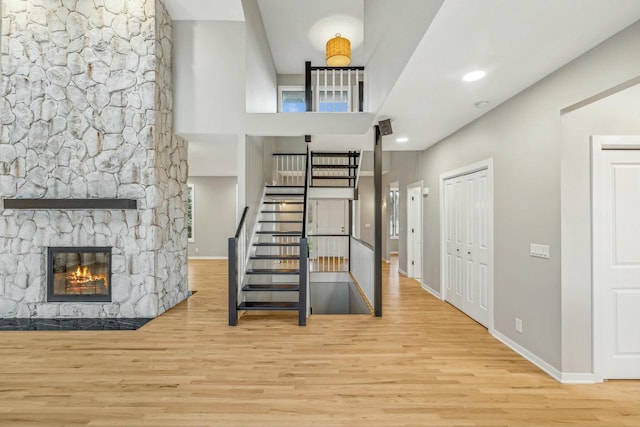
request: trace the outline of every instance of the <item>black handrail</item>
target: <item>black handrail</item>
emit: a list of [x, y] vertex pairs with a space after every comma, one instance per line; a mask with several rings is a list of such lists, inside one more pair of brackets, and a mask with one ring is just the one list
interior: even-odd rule
[[228, 304], [229, 326], [237, 326], [238, 288], [239, 284], [238, 281], [239, 275], [238, 277], [239, 268], [244, 268], [244, 266], [238, 266], [238, 241], [245, 223], [245, 222], [249, 208], [247, 205], [244, 210], [236, 232], [234, 236], [228, 239]]
[[306, 150], [305, 172], [304, 181], [304, 186], [303, 209], [303, 218], [302, 235], [303, 239], [307, 237], [306, 231], [307, 215], [306, 216], [307, 210], [308, 198], [309, 176], [309, 148], [307, 145]]
[[335, 70], [339, 71], [344, 70], [359, 70], [364, 71], [365, 67], [363, 66], [358, 66], [338, 67], [331, 67], [314, 66], [310, 67], [311, 71], [318, 71], [329, 70], [327, 71]]
[[239, 238], [245, 221], [249, 208], [250, 207], [246, 206], [241, 217], [241, 219], [236, 232], [235, 235], [235, 239]]

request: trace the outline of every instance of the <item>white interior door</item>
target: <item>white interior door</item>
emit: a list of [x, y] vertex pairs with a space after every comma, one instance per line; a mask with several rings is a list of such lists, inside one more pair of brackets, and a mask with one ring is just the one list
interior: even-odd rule
[[441, 274], [445, 274], [445, 300], [461, 310], [463, 309], [463, 260], [462, 256], [463, 252], [463, 219], [461, 202], [463, 186], [463, 177], [456, 177], [445, 181], [444, 186], [444, 216], [443, 221], [446, 252], [446, 263], [445, 270]]
[[486, 327], [489, 325], [489, 308], [491, 272], [490, 218], [488, 169], [478, 171], [449, 179], [444, 182], [444, 217], [446, 256], [446, 280], [445, 299], [469, 316]]
[[[315, 208], [315, 213], [314, 220], [311, 226], [312, 233], [319, 237], [313, 237], [315, 257], [348, 256], [348, 238], [344, 237], [336, 237], [348, 234], [348, 200], [328, 200], [317, 200], [314, 202]], [[336, 236], [332, 238], [328, 236]]]
[[422, 279], [422, 269], [421, 265], [422, 259], [422, 194], [421, 196], [422, 189], [420, 185], [415, 187], [408, 187], [407, 197], [408, 203], [407, 248], [408, 276], [412, 278]]
[[[601, 152], [599, 183], [595, 182], [600, 193], [599, 202], [594, 200], [594, 222], [599, 229], [594, 229], [594, 244], [597, 248], [595, 260], [596, 266], [594, 304], [600, 311], [596, 318], [596, 326], [601, 332], [595, 348], [602, 360], [597, 365], [600, 375], [605, 379], [640, 379], [640, 150], [630, 150], [606, 149]], [[640, 144], [640, 137], [636, 137], [638, 143]]]

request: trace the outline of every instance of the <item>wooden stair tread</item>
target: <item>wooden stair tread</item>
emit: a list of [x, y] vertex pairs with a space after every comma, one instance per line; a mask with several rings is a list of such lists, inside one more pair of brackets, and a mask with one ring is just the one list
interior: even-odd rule
[[239, 310], [253, 310], [276, 311], [298, 311], [298, 302], [277, 302], [261, 301], [259, 302], [242, 302], [238, 307]]
[[282, 203], [294, 205], [294, 204], [299, 205], [301, 205], [305, 203], [301, 201], [288, 201], [284, 202], [278, 201], [264, 201], [263, 204], [271, 204], [269, 205], [278, 204], [282, 204]]
[[312, 168], [327, 169], [357, 169], [359, 165], [347, 165], [327, 164], [325, 165], [321, 164], [316, 164], [312, 165]]
[[283, 236], [294, 236], [294, 237], [298, 236], [302, 236], [302, 232], [300, 231], [257, 231], [256, 234], [265, 235]]
[[299, 243], [289, 243], [269, 242], [260, 242], [256, 243], [253, 243], [253, 246], [260, 247], [299, 247]]
[[243, 291], [252, 292], [267, 292], [265, 291], [274, 292], [295, 292], [299, 291], [299, 284], [246, 284], [242, 289]]
[[299, 260], [299, 255], [254, 255], [249, 257], [252, 260]]
[[261, 213], [266, 214], [302, 214], [305, 212], [301, 211], [276, 211], [262, 210]]
[[257, 269], [248, 269], [245, 274], [254, 275], [299, 275], [299, 269]]

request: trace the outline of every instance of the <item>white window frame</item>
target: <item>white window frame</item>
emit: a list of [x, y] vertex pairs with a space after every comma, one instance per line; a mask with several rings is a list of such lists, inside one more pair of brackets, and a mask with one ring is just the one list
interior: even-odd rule
[[282, 106], [283, 97], [282, 95], [284, 91], [300, 91], [304, 93], [305, 89], [304, 85], [281, 85], [279, 86], [278, 87], [278, 112], [281, 113], [283, 112], [283, 104]]

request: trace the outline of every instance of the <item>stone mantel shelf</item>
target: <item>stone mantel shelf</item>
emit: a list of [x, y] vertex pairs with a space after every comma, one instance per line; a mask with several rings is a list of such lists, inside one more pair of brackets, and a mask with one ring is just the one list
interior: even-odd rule
[[82, 199], [33, 199], [21, 198], [19, 199], [4, 199], [4, 209], [44, 210], [118, 210], [122, 209], [126, 210], [137, 209], [137, 200], [133, 199], [102, 198]]

